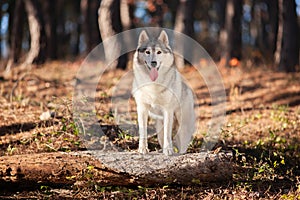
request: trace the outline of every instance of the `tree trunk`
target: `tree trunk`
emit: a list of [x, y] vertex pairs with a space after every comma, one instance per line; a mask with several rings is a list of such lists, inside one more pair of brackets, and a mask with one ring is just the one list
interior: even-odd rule
[[[2, 8], [3, 3], [1, 0], [0, 5], [0, 24], [2, 24], [2, 17], [3, 13]], [[1, 33], [0, 38], [0, 61], [2, 58], [2, 46], [1, 48], [2, 41], [3, 39], [1, 35], [2, 35]]]
[[121, 0], [120, 3], [120, 14], [121, 22], [123, 29], [123, 31], [128, 30], [133, 27], [130, 11], [131, 11], [130, 8], [128, 1], [129, 0]]
[[230, 57], [233, 58], [241, 59], [242, 55], [241, 54], [242, 41], [241, 38], [241, 26], [242, 8], [242, 1], [240, 0], [233, 0], [234, 10], [234, 14], [232, 20], [232, 27], [230, 33], [230, 41], [232, 49], [231, 47], [230, 51]]
[[[219, 58], [222, 65], [225, 65], [226, 60], [221, 60], [225, 58], [225, 55], [222, 54], [226, 53], [223, 51], [226, 49], [227, 37], [227, 33], [225, 27], [226, 10], [227, 0], [218, 0], [218, 12], [217, 10], [218, 16], [218, 20], [220, 28], [218, 41], [220, 46], [221, 47], [217, 49]], [[222, 64], [223, 63], [225, 64]]]
[[82, 31], [83, 35], [84, 35], [84, 39], [86, 46], [85, 52], [88, 53], [91, 51], [90, 44], [89, 39], [90, 41], [90, 34], [91, 30], [89, 25], [90, 25], [88, 20], [89, 18], [89, 0], [81, 0], [80, 5], [81, 14], [82, 16], [80, 20], [79, 21]]
[[278, 68], [280, 61], [280, 56], [282, 47], [283, 31], [283, 0], [279, 0], [277, 1], [278, 5], [278, 24], [277, 37], [276, 46], [276, 50], [274, 54], [274, 63], [276, 67], [277, 68]]
[[80, 23], [81, 19], [81, 0], [77, 0], [75, 1], [73, 0], [71, 5], [73, 10], [74, 16], [75, 14], [74, 18], [75, 18], [77, 22], [75, 26], [76, 26], [76, 29], [72, 31], [71, 35], [70, 33], [71, 52], [74, 57], [78, 56], [80, 52], [80, 39], [81, 31], [82, 27]]
[[89, 0], [89, 20], [88, 20], [91, 25], [90, 28], [91, 31], [90, 32], [91, 35], [90, 36], [89, 45], [91, 50], [98, 45], [101, 41], [100, 33], [98, 23], [98, 10], [100, 5], [100, 1], [98, 0]]
[[45, 26], [46, 42], [46, 57], [52, 59], [57, 59], [57, 46], [56, 21], [57, 21], [56, 14], [54, 11], [56, 10], [56, 6], [57, 0], [53, 0], [51, 1], [41, 1], [43, 7], [44, 13]]
[[[254, 39], [254, 47], [255, 47], [261, 51], [261, 53], [265, 55], [266, 56], [270, 48], [268, 46], [269, 44], [267, 39], [266, 24], [266, 14], [267, 14], [265, 9], [264, 6], [261, 5], [262, 3], [255, 0], [254, 0], [252, 6], [251, 14], [253, 19], [252, 19], [250, 23], [252, 24], [251, 29], [251, 35]], [[273, 18], [273, 17], [274, 16], [270, 17]]]
[[[194, 39], [194, 20], [193, 15], [195, 7], [195, 0], [181, 0], [177, 10], [176, 19], [174, 29], [176, 31], [185, 34], [190, 37]], [[184, 58], [180, 56], [176, 56], [175, 61], [178, 68], [180, 69], [184, 68], [185, 64], [184, 62]], [[178, 49], [183, 52], [188, 51], [189, 47], [186, 46], [180, 47], [177, 46], [176, 49]]]
[[78, 152], [66, 153], [60, 152], [24, 155], [4, 156], [0, 157], [0, 182], [16, 182], [30, 184], [70, 184], [79, 183], [83, 181], [93, 182], [101, 186], [109, 185], [118, 186], [142, 185], [147, 186], [160, 184], [161, 185], [176, 183], [185, 185], [198, 184], [205, 182], [218, 182], [232, 179], [232, 164], [230, 160], [233, 154], [229, 153], [220, 153], [216, 154], [206, 153], [200, 153], [188, 154], [177, 156], [166, 156], [162, 154], [152, 153], [144, 155], [127, 152], [105, 152], [89, 151], [87, 152]]
[[279, 20], [277, 40], [277, 49], [275, 53], [275, 64], [279, 71], [292, 72], [296, 72], [296, 67], [299, 63], [299, 42], [298, 25], [296, 11], [296, 4], [294, 0], [279, 0]]
[[8, 62], [6, 67], [5, 74], [9, 74], [12, 67], [15, 63], [17, 63], [21, 55], [21, 51], [23, 34], [23, 30], [24, 6], [24, 2], [21, 0], [15, 2], [13, 16], [11, 25], [13, 26], [9, 35], [11, 35], [10, 42], [10, 49]]
[[44, 62], [45, 60], [45, 35], [42, 17], [38, 4], [38, 0], [24, 0], [26, 12], [27, 12], [29, 28], [31, 40], [30, 45], [30, 50], [28, 54], [24, 63], [25, 66], [32, 64], [39, 64]]
[[238, 0], [227, 0], [226, 8], [225, 31], [222, 36], [222, 40], [226, 43], [222, 56], [221, 60], [223, 60], [222, 62], [226, 64], [227, 66], [232, 58], [241, 59], [242, 54], [241, 53], [242, 42], [241, 39], [241, 25], [242, 5], [242, 1]]
[[278, 32], [278, 15], [279, 17], [278, 10], [278, 0], [276, 0], [274, 3], [274, 0], [266, 0], [267, 6], [268, 4], [269, 18], [269, 22], [271, 27], [271, 31], [269, 32], [268, 39], [270, 49], [273, 55], [275, 53], [276, 47], [276, 40]]
[[65, 25], [66, 17], [64, 13], [65, 13], [64, 7], [66, 3], [66, 1], [64, 0], [58, 0], [56, 5], [56, 9], [55, 13], [57, 16], [57, 38], [57, 52], [58, 58], [63, 58], [65, 57], [67, 52], [68, 52], [68, 46], [70, 46], [66, 44], [66, 41], [68, 41], [66, 38], [66, 34]]
[[[120, 14], [120, 0], [102, 0], [98, 11], [98, 22], [101, 35], [103, 42], [104, 40], [109, 38], [122, 31], [122, 24]], [[114, 42], [109, 44], [105, 42], [103, 44], [105, 55], [107, 61], [111, 61], [111, 58], [117, 56], [115, 55], [120, 55], [121, 50], [122, 46], [121, 45], [121, 41], [116, 41]], [[109, 67], [112, 69], [118, 68], [125, 69], [126, 67], [127, 61], [127, 57], [128, 56], [124, 55], [119, 57], [118, 61], [114, 61]]]
[[[182, 33], [184, 32], [185, 28], [184, 19], [186, 8], [185, 1], [183, 1], [181, 0], [178, 7], [177, 11], [176, 16], [174, 27], [174, 31], [176, 31]], [[183, 57], [179, 55], [175, 55], [175, 63], [178, 69], [183, 69], [185, 65], [184, 64], [184, 59]], [[178, 49], [179, 53], [180, 52], [184, 52], [184, 46], [180, 45], [176, 45], [176, 42], [175, 44], [175, 49]], [[175, 41], [177, 41], [176, 38]], [[182, 56], [183, 53], [181, 53]]]
[[100, 43], [100, 34], [98, 26], [97, 17], [97, 13], [100, 3], [98, 0], [81, 0], [81, 7], [82, 19], [81, 23], [82, 27], [82, 32], [83, 32], [86, 45], [86, 53], [88, 53], [95, 47]]

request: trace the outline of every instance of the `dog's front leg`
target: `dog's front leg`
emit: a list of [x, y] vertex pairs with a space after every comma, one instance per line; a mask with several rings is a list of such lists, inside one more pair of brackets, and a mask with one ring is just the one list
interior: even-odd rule
[[142, 154], [144, 154], [148, 153], [147, 133], [147, 129], [148, 111], [148, 106], [144, 104], [139, 104], [141, 105], [137, 105], [138, 120], [139, 130], [139, 147], [138, 152]]
[[169, 110], [165, 110], [164, 113], [164, 136], [163, 153], [166, 155], [172, 155], [174, 153], [173, 148], [172, 139], [172, 135], [173, 117], [173, 111]]

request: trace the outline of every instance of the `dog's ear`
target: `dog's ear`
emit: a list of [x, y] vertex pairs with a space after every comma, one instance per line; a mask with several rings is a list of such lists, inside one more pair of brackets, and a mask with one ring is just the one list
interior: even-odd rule
[[140, 46], [144, 43], [149, 40], [149, 38], [145, 30], [144, 30], [140, 33], [138, 41], [138, 46]]
[[169, 46], [169, 41], [167, 33], [163, 30], [162, 30], [158, 38], [158, 40], [162, 41], [165, 45]]

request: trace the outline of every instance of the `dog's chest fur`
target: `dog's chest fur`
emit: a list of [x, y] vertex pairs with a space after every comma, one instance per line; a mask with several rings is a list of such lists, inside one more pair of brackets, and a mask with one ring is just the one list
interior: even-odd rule
[[182, 85], [181, 78], [175, 67], [170, 69], [171, 70], [164, 71], [164, 69], [160, 69], [160, 75], [155, 82], [150, 81], [148, 73], [144, 67], [139, 66], [135, 66], [134, 71], [135, 77], [133, 85], [133, 94], [135, 98], [139, 101], [150, 105], [153, 107], [159, 105], [164, 107], [168, 104], [174, 106], [178, 103], [178, 96], [180, 99], [181, 93], [181, 87]]
[[148, 104], [153, 106], [156, 105], [164, 105], [170, 102], [171, 101], [172, 93], [166, 88], [165, 87], [155, 83], [150, 83], [150, 84], [140, 87], [139, 91], [137, 92], [136, 97], [141, 101]]

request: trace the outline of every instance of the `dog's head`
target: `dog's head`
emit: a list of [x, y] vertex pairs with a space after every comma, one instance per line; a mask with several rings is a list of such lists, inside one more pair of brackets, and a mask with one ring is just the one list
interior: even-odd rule
[[169, 44], [169, 39], [167, 33], [163, 30], [158, 37], [159, 38], [150, 39], [148, 35], [144, 29], [140, 34], [139, 36], [137, 52], [138, 54], [137, 56], [139, 64], [146, 68], [149, 72], [150, 78], [153, 82], [154, 81], [158, 78], [158, 74], [161, 69], [164, 68], [171, 67], [174, 61], [174, 57], [171, 48]]

